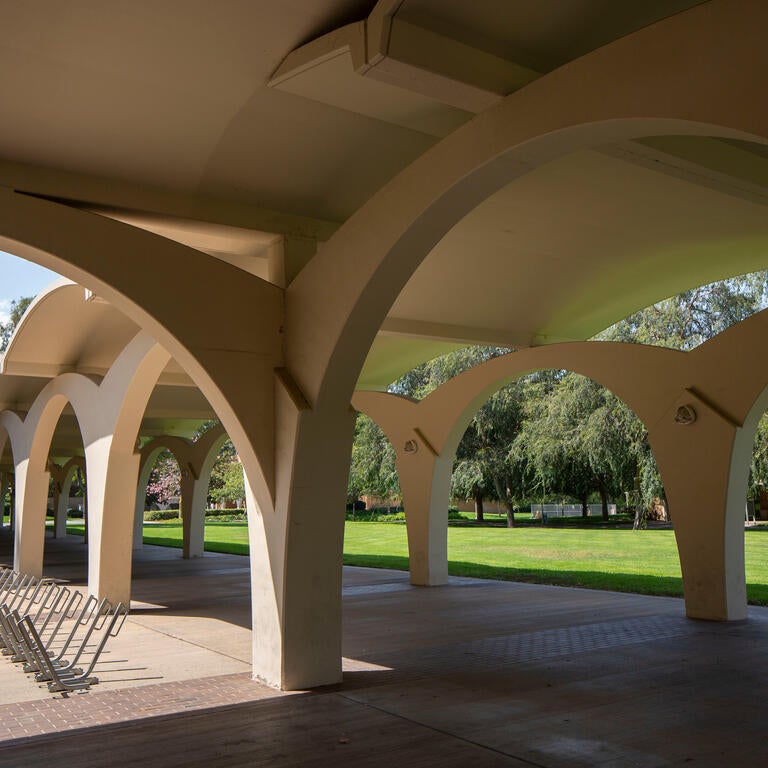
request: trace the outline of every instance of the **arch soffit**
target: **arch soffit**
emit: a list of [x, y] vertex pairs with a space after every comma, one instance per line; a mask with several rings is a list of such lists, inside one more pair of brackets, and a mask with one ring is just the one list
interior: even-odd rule
[[37, 314], [40, 309], [52, 295], [58, 293], [61, 289], [74, 285], [70, 279], [63, 277], [56, 280], [47, 286], [34, 297], [17, 324], [9, 340], [5, 351], [0, 359], [0, 373], [5, 373], [8, 362], [14, 357], [14, 350], [22, 336], [26, 335], [26, 330], [32, 317]]
[[[274, 488], [273, 425], [269, 401], [274, 387], [273, 370], [282, 365], [283, 289], [194, 249], [146, 231], [104, 217], [0, 187], [0, 248], [56, 271], [99, 294], [159, 341], [191, 377], [224, 423], [251, 473], [251, 485], [263, 509], [271, 507]], [[256, 360], [262, 363], [247, 388], [222, 372], [221, 353], [223, 336], [229, 356], [239, 356], [247, 368]], [[194, 309], [210, 299], [211, 294], [227, 296], [231, 307], [218, 324], [209, 323], [207, 315]], [[177, 293], [182, 279], [185, 297], [182, 303], [168, 302], [168, 296]], [[262, 385], [263, 397], [253, 398], [253, 382]], [[184, 279], [183, 275], [205, 275], [205, 279]], [[152, 273], [152, 281], [141, 276]], [[102, 258], [109, 251], [111, 259]]]
[[[707, 135], [765, 141], [768, 136], [768, 108], [762, 96], [768, 83], [768, 69], [753, 64], [763, 56], [760, 31], [768, 22], [768, 6], [755, 0], [739, 3], [711, 0], [625, 37], [564, 66], [520, 89], [434, 146], [391, 181], [342, 226], [287, 290], [287, 326], [298, 332], [288, 339], [287, 363], [305, 395], [317, 406], [328, 398], [348, 400], [370, 344], [391, 305], [420, 262], [453, 224], [506, 183], [559, 156], [599, 144], [651, 135]], [[331, 317], [320, 286], [345, 275], [345, 290], [336, 292], [336, 311]], [[318, 317], [325, 318], [321, 334], [318, 330]], [[732, 86], [738, 77], [738, 93]]]

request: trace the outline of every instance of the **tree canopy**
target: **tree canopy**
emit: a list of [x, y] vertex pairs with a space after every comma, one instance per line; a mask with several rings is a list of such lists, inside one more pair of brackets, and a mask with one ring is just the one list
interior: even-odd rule
[[26, 310], [33, 300], [33, 297], [22, 297], [12, 301], [9, 313], [9, 320], [5, 323], [0, 323], [0, 352], [5, 351], [12, 335], [21, 318]]

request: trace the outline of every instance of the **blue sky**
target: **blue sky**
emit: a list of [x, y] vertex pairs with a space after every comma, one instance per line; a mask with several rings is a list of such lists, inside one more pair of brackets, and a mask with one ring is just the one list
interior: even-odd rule
[[59, 275], [33, 263], [0, 251], [0, 323], [7, 322], [10, 305], [11, 301], [25, 296], [33, 296], [50, 283], [57, 279]]

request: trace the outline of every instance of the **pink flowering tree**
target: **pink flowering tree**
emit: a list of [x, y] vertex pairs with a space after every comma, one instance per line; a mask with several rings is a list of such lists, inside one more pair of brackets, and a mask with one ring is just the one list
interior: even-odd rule
[[169, 451], [162, 451], [158, 456], [147, 486], [147, 505], [155, 504], [166, 505], [179, 497], [181, 492], [180, 483], [180, 471], [177, 461]]

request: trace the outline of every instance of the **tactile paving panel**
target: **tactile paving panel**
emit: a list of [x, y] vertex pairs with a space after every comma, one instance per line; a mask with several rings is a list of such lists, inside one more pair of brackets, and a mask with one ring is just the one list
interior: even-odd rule
[[690, 622], [683, 618], [664, 616], [652, 616], [612, 622], [603, 622], [527, 633], [484, 638], [467, 644], [466, 651], [504, 663], [528, 663], [558, 656], [573, 655], [639, 643], [645, 643], [692, 633]]
[[625, 646], [655, 642], [669, 638], [694, 635], [697, 631], [690, 621], [682, 617], [653, 615], [610, 622], [592, 623], [525, 633], [514, 633], [493, 637], [487, 637], [468, 642], [418, 649], [405, 655], [401, 653], [390, 660], [384, 656], [374, 659], [377, 664], [391, 666], [396, 677], [400, 673], [422, 676], [442, 673], [450, 669], [456, 663], [466, 670], [501, 668], [513, 664], [532, 663], [552, 658], [586, 654], [595, 651]]

